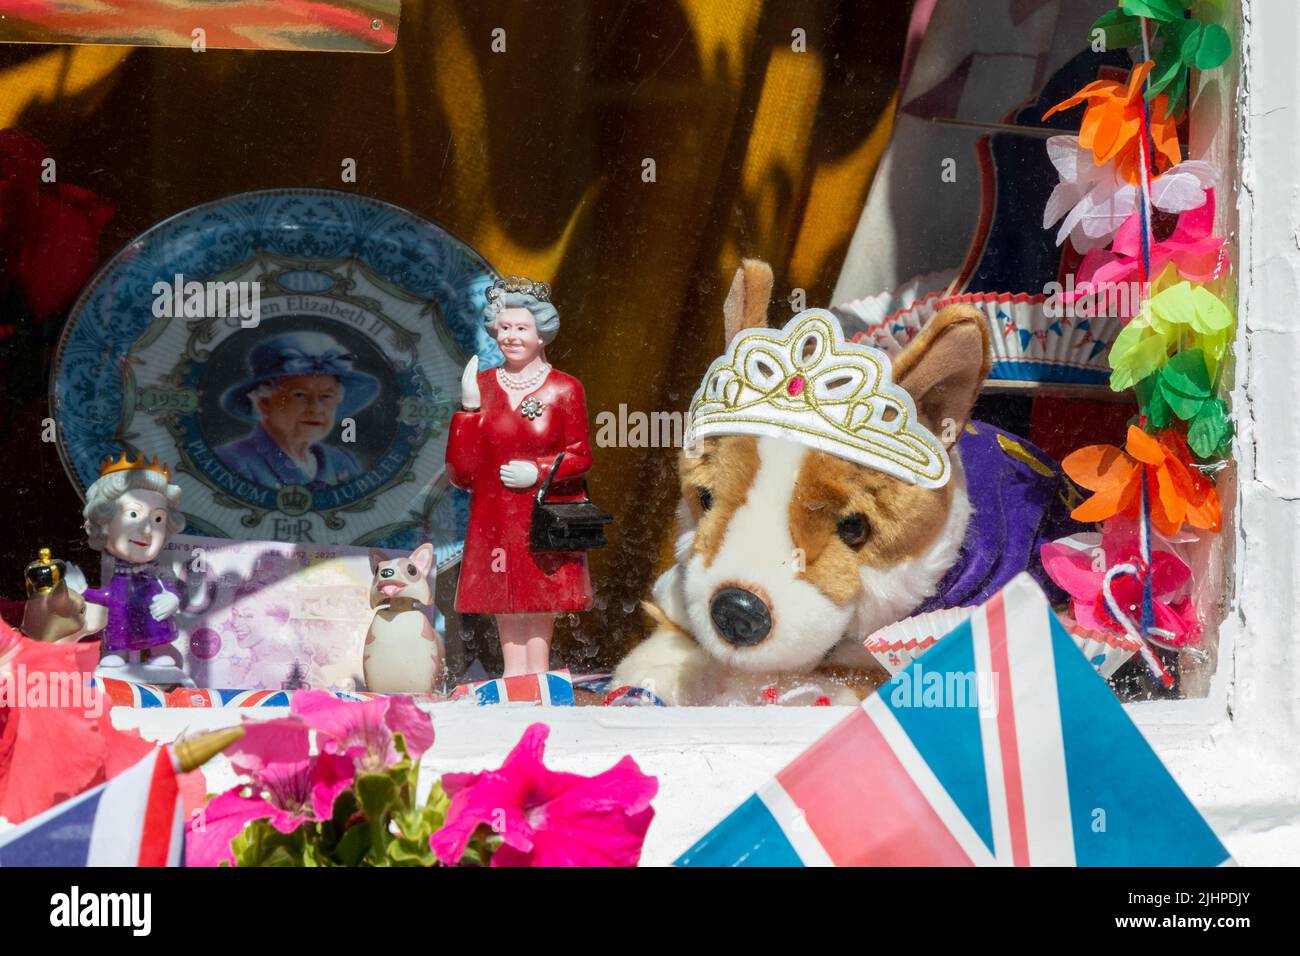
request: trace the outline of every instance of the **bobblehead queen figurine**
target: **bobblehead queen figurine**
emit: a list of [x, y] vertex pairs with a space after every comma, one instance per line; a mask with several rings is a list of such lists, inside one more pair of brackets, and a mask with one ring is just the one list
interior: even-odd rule
[[506, 360], [502, 367], [479, 372], [477, 356], [468, 362], [462, 380], [462, 410], [453, 416], [446, 450], [450, 482], [471, 494], [470, 514], [455, 606], [457, 612], [495, 614], [506, 677], [547, 671], [555, 616], [559, 613], [588, 610], [593, 604], [586, 556], [579, 552], [535, 552], [530, 546], [530, 528], [536, 493], [562, 453], [545, 500], [559, 502], [585, 499], [582, 479], [592, 465], [584, 390], [579, 380], [554, 368], [546, 361], [545, 348], [559, 333], [559, 317], [547, 285], [513, 277], [494, 283], [483, 316], [486, 330], [495, 338]]
[[[178, 649], [174, 645], [178, 632], [172, 619], [181, 608], [179, 583], [158, 570], [156, 561], [170, 535], [183, 530], [185, 523], [180, 507], [182, 488], [171, 483], [169, 468], [157, 461], [133, 460], [124, 452], [118, 460], [109, 456], [100, 468], [100, 477], [88, 488], [83, 515], [90, 548], [108, 553], [115, 561], [111, 577], [99, 588], [86, 588], [84, 601], [107, 608], [107, 621], [101, 634], [102, 652], [100, 671], [106, 676], [127, 680], [178, 683], [186, 682]], [[146, 650], [150, 654], [148, 662], [141, 660]]]

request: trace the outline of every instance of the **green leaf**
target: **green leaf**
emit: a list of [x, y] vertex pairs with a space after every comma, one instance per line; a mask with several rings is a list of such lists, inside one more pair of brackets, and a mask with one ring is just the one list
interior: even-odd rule
[[1187, 396], [1162, 383], [1161, 393], [1169, 407], [1176, 416], [1183, 421], [1190, 421], [1200, 414], [1206, 403], [1206, 399], [1197, 397]]
[[1176, 116], [1182, 113], [1185, 103], [1185, 99], [1191, 72], [1185, 69], [1178, 72], [1165, 91], [1167, 98], [1165, 118]]
[[1117, 8], [1104, 14], [1095, 21], [1090, 32], [1090, 40], [1095, 30], [1102, 30], [1105, 36], [1107, 50], [1121, 49], [1137, 45], [1141, 42], [1140, 19], [1128, 15]]
[[1160, 374], [1156, 373], [1147, 377], [1137, 384], [1135, 389], [1138, 399], [1139, 407], [1146, 416], [1148, 426], [1155, 429], [1161, 429], [1167, 427], [1171, 419], [1172, 413], [1160, 384]]
[[1120, 6], [1125, 13], [1135, 17], [1144, 17], [1161, 21], [1170, 21], [1178, 19], [1183, 19], [1186, 8], [1181, 0], [1121, 0]]
[[1186, 397], [1205, 399], [1212, 396], [1212, 387], [1203, 352], [1199, 349], [1192, 349], [1177, 353], [1170, 357], [1161, 374], [1164, 385], [1173, 389]]
[[344, 833], [338, 844], [336, 851], [336, 857], [343, 866], [352, 867], [360, 866], [370, 850], [371, 844], [369, 827], [359, 824], [352, 827]]
[[1155, 55], [1153, 69], [1150, 75], [1150, 85], [1146, 95], [1146, 100], [1151, 101], [1168, 87], [1176, 81], [1179, 76], [1186, 73], [1187, 69], [1186, 65], [1182, 63], [1177, 49], [1172, 49], [1168, 44]]
[[308, 831], [315, 828], [305, 822], [291, 833], [285, 835], [262, 818], [250, 822], [232, 841], [232, 849], [238, 867], [302, 866]]
[[1196, 68], [1203, 71], [1215, 69], [1222, 65], [1231, 55], [1231, 37], [1223, 27], [1217, 24], [1206, 24], [1201, 32], [1199, 44], [1195, 53], [1194, 64]]
[[388, 823], [395, 798], [398, 792], [398, 784], [386, 773], [366, 773], [358, 776], [354, 783], [354, 788], [368, 822], [370, 833], [370, 850], [367, 858], [375, 865], [384, 865], [388, 862], [387, 847], [392, 838], [388, 830]]
[[350, 788], [341, 792], [336, 796], [332, 810], [331, 823], [338, 834], [342, 834], [346, 830], [348, 821], [359, 808], [354, 792]]
[[354, 789], [362, 809], [368, 819], [375, 819], [387, 816], [398, 786], [388, 774], [364, 773], [355, 778]]
[[1191, 423], [1188, 430], [1188, 445], [1196, 456], [1203, 460], [1221, 457], [1225, 446], [1232, 436], [1233, 426], [1229, 417], [1226, 403], [1218, 398], [1205, 403], [1200, 414]]

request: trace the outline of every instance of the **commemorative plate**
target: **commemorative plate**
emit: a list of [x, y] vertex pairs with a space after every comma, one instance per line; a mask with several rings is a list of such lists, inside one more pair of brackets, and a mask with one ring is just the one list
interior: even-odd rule
[[467, 355], [477, 354], [485, 368], [503, 359], [479, 320], [495, 270], [472, 248], [433, 223], [399, 207], [369, 198], [326, 190], [290, 189], [249, 192], [192, 208], [152, 227], [106, 263], [75, 304], [58, 347], [51, 382], [51, 401], [62, 457], [71, 479], [83, 495], [104, 457], [124, 449], [169, 463], [182, 490], [188, 533], [216, 537], [403, 548], [431, 539], [443, 569], [459, 559], [468, 511], [468, 499], [445, 481], [446, 434]]

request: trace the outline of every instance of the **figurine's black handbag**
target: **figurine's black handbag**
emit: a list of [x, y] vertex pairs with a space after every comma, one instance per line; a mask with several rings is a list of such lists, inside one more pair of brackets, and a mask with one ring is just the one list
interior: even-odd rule
[[565, 455], [561, 452], [556, 458], [553, 466], [536, 493], [530, 528], [530, 547], [535, 552], [576, 552], [602, 548], [607, 545], [605, 526], [613, 521], [613, 516], [592, 502], [588, 496], [585, 479], [583, 483], [584, 500], [568, 502], [549, 502], [545, 500], [556, 472]]

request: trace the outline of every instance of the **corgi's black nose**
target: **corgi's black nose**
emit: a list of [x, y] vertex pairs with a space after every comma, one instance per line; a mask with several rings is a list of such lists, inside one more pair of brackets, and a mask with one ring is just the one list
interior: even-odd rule
[[713, 623], [722, 637], [730, 643], [739, 646], [751, 646], [759, 643], [767, 637], [772, 627], [771, 613], [766, 603], [756, 594], [746, 588], [731, 586], [722, 588], [715, 593], [710, 602], [710, 612]]

